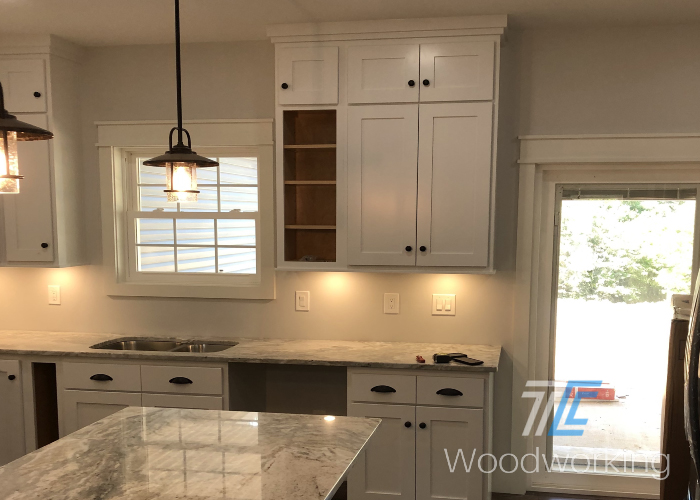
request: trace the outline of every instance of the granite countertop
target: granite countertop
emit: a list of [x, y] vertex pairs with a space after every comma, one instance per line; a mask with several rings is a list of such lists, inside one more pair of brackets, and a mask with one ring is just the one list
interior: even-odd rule
[[[132, 338], [110, 334], [54, 332], [0, 331], [0, 355], [30, 355], [92, 357], [97, 358], [168, 360], [182, 360], [313, 365], [454, 371], [497, 371], [501, 352], [501, 346], [450, 344], [321, 340], [217, 338], [207, 336], [206, 340], [235, 341], [239, 344], [229, 350], [213, 353], [189, 353], [92, 350], [90, 346], [107, 341]], [[454, 363], [437, 365], [432, 362], [432, 355], [439, 352], [463, 352], [474, 358], [484, 361], [483, 365], [473, 367]], [[137, 337], [152, 340], [193, 340], [184, 338], [170, 339], [159, 337]], [[423, 356], [427, 362], [421, 365], [415, 361], [416, 354]]]
[[342, 417], [326, 420], [323, 416], [193, 410], [142, 408], [132, 407], [121, 411], [7, 465], [0, 469], [0, 497], [4, 500], [47, 500], [180, 499], [325, 500], [333, 496], [354, 460], [380, 424], [380, 419]]

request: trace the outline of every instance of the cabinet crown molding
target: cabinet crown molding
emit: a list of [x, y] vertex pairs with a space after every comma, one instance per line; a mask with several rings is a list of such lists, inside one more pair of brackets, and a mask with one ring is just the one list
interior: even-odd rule
[[401, 19], [336, 22], [281, 24], [268, 26], [267, 33], [274, 43], [283, 42], [317, 40], [315, 41], [352, 39], [359, 35], [364, 39], [378, 38], [415, 37], [435, 36], [436, 32], [442, 32], [441, 36], [470, 34], [479, 35], [490, 34], [503, 35], [507, 26], [507, 15], [485, 15], [483, 16], [447, 17], [439, 18]]
[[84, 56], [84, 48], [80, 46], [54, 35], [4, 35], [0, 37], [0, 55], [53, 55], [76, 62], [80, 62]]

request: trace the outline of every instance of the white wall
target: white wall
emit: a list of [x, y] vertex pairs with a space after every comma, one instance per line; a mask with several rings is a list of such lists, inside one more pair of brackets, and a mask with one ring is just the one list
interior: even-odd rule
[[[175, 119], [173, 48], [168, 46], [139, 46], [89, 49], [83, 68], [83, 101], [86, 228], [92, 265], [62, 270], [0, 269], [0, 328], [58, 331], [90, 331], [129, 335], [229, 336], [448, 342], [501, 344], [505, 347], [497, 380], [495, 416], [495, 451], [499, 455], [508, 451], [510, 436], [512, 359], [513, 283], [517, 194], [517, 134], [668, 132], [700, 132], [700, 29], [689, 27], [583, 30], [511, 31], [503, 54], [497, 206], [496, 262], [499, 272], [492, 276], [341, 273], [279, 273], [276, 301], [239, 301], [174, 299], [110, 298], [102, 293], [99, 202], [95, 120]], [[267, 42], [186, 45], [183, 49], [184, 79], [184, 110], [186, 118], [271, 118], [274, 112], [274, 78], [273, 47]], [[432, 317], [429, 310], [431, 293], [457, 293], [456, 317]], [[382, 315], [383, 292], [401, 293], [401, 315]], [[312, 312], [295, 313], [293, 303], [294, 290], [311, 290]], [[61, 284], [63, 306], [46, 305], [46, 285]], [[495, 477], [494, 488], [506, 492], [508, 478]]]

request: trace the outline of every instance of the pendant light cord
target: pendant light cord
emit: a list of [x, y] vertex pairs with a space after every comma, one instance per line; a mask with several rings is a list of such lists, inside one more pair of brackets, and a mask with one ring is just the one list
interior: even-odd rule
[[183, 145], [183, 129], [182, 110], [181, 69], [180, 40], [180, 4], [179, 0], [175, 0], [175, 24], [176, 46], [176, 68], [177, 102], [178, 135], [178, 145]]

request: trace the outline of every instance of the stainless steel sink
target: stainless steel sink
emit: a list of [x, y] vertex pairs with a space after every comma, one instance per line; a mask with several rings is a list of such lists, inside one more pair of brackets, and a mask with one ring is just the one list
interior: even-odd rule
[[189, 343], [181, 345], [172, 350], [175, 352], [180, 352], [203, 353], [218, 352], [226, 350], [234, 346], [237, 343], [228, 344], [224, 343], [208, 342], [204, 342], [200, 343]]
[[199, 353], [221, 352], [233, 347], [239, 343], [235, 342], [213, 341], [160, 340], [147, 340], [135, 338], [128, 338], [117, 340], [109, 341], [94, 345], [89, 348], [93, 349], [108, 350], [133, 351], [184, 352]]

